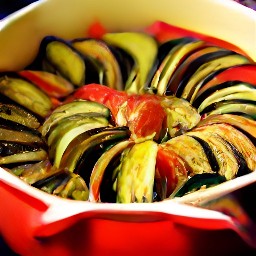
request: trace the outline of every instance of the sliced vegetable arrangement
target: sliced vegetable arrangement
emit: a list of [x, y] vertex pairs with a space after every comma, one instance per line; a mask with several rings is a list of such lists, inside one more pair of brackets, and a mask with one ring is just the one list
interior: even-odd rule
[[230, 44], [175, 28], [160, 21], [141, 32], [111, 32], [99, 34], [90, 30], [91, 35], [97, 34], [97, 38], [90, 37], [74, 39], [69, 41], [53, 36], [47, 36], [42, 40], [37, 57], [25, 70], [8, 72], [0, 74], [0, 163], [1, 167], [16, 175], [29, 184], [48, 193], [66, 198], [96, 202], [116, 202], [120, 203], [151, 202], [177, 197], [227, 181], [256, 170], [256, 65], [252, 60]]

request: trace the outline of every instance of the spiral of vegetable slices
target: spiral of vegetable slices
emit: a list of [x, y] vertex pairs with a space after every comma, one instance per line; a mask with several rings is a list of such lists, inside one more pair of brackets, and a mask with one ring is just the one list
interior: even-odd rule
[[143, 32], [105, 33], [101, 39], [87, 38], [79, 38], [68, 41], [54, 36], [47, 36], [42, 40], [35, 60], [22, 71], [0, 73], [0, 166], [29, 184], [48, 193], [65, 198], [95, 202], [139, 203], [159, 201], [167, 198], [180, 197], [188, 193], [207, 188], [256, 170], [256, 64], [240, 53], [193, 37], [174, 38], [160, 44], [153, 36]]

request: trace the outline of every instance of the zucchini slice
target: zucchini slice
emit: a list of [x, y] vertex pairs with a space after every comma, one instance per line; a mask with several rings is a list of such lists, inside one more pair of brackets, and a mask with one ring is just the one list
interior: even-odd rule
[[83, 55], [93, 59], [94, 61], [99, 63], [101, 67], [103, 75], [102, 79], [100, 79], [100, 83], [120, 91], [123, 87], [122, 82], [122, 74], [117, 60], [115, 56], [112, 52], [110, 48], [104, 41], [88, 38], [81, 39], [76, 39], [71, 42], [74, 48], [78, 50]]
[[122, 49], [132, 56], [134, 60], [135, 65], [127, 81], [126, 80], [125, 90], [129, 93], [143, 93], [145, 89], [148, 82], [152, 67], [156, 60], [157, 56], [158, 46], [156, 40], [152, 37], [146, 34], [137, 32], [124, 32], [122, 33], [107, 33], [103, 36], [103, 40], [114, 47], [118, 47]]
[[186, 43], [181, 43], [176, 46], [169, 52], [160, 65], [153, 78], [151, 84], [151, 89], [156, 90], [158, 95], [164, 95], [169, 81], [179, 64], [186, 58], [186, 56], [190, 54], [195, 50], [201, 47], [206, 43], [203, 41], [198, 41], [192, 40], [192, 43], [191, 41]]
[[180, 83], [184, 78], [187, 73], [194, 73], [196, 70], [195, 62], [199, 57], [209, 53], [217, 52], [221, 50], [221, 48], [215, 46], [211, 46], [206, 45], [200, 49], [200, 48], [185, 59], [177, 68], [170, 79], [168, 85], [166, 93], [166, 95], [175, 95], [177, 96], [179, 92], [177, 91], [182, 91], [183, 89], [181, 85], [180, 87]]
[[[99, 128], [87, 131], [82, 133], [74, 138], [68, 146], [64, 153], [60, 163], [60, 169], [67, 169], [72, 172], [77, 172], [79, 169], [79, 164], [81, 164], [81, 160], [85, 161], [84, 155], [90, 151], [98, 145], [101, 149], [104, 149], [103, 143], [113, 143], [114, 141], [118, 141], [123, 140], [129, 137], [129, 131], [126, 127], [112, 128], [106, 128], [102, 127], [104, 128]], [[88, 171], [91, 172], [91, 170]]]
[[256, 168], [256, 147], [248, 137], [240, 131], [232, 126], [228, 124], [222, 123], [224, 124], [215, 124], [196, 128], [192, 131], [206, 131], [207, 133], [214, 134], [220, 136], [225, 140], [232, 144], [243, 156], [247, 164], [248, 168], [253, 172]]
[[110, 113], [109, 109], [103, 105], [96, 102], [89, 101], [85, 100], [76, 100], [69, 103], [64, 104], [56, 108], [46, 120], [43, 125], [42, 128], [42, 134], [43, 136], [47, 136], [51, 128], [58, 124], [59, 121], [64, 118], [67, 117], [71, 116], [75, 114], [84, 113], [91, 113], [91, 112], [100, 114], [108, 118], [110, 114]]
[[93, 82], [99, 82], [99, 77], [98, 68], [95, 62], [88, 58], [87, 58], [74, 48], [71, 43], [67, 41], [57, 37], [51, 36], [46, 36], [42, 41], [40, 47], [37, 62], [47, 64], [40, 68], [47, 72], [55, 73], [63, 77], [69, 81], [75, 86], [81, 86], [87, 83]]
[[93, 202], [97, 202], [100, 201], [100, 186], [102, 182], [105, 170], [109, 164], [116, 155], [120, 154], [127, 148], [134, 144], [135, 143], [129, 140], [124, 140], [114, 145], [100, 156], [93, 168], [90, 178], [89, 199], [89, 201]]
[[19, 105], [12, 104], [8, 104], [0, 103], [0, 116], [1, 120], [5, 120], [5, 122], [9, 121], [14, 122], [16, 123], [32, 129], [36, 129], [39, 128], [40, 124], [40, 123], [37, 117], [32, 114], [28, 111], [23, 108], [18, 106]]
[[47, 95], [33, 84], [25, 79], [17, 77], [13, 77], [10, 75], [3, 75], [0, 79], [0, 93], [9, 98], [26, 109], [27, 109], [36, 115], [40, 116], [42, 118], [46, 118], [49, 114], [53, 107], [53, 105], [48, 95]]
[[117, 203], [129, 203], [138, 202], [136, 203], [153, 202], [153, 189], [155, 172], [156, 158], [158, 147], [157, 143], [151, 140], [148, 140], [143, 142], [136, 144], [130, 148], [129, 152], [125, 156], [122, 160], [120, 170], [117, 177], [117, 182], [116, 186], [117, 192]]

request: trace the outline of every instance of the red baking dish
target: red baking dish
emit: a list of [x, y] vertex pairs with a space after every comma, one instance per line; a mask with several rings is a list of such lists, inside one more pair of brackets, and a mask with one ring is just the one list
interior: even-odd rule
[[[189, 255], [221, 255], [254, 254], [256, 245], [237, 227], [233, 217], [220, 212], [191, 205], [194, 199], [188, 204], [177, 200], [167, 200], [155, 203], [116, 204], [110, 203], [96, 203], [76, 201], [52, 196], [28, 185], [18, 178], [0, 168], [0, 191], [1, 195], [0, 204], [0, 233], [11, 248], [20, 255], [64, 255]], [[158, 20], [178, 26], [185, 35], [189, 31], [218, 42], [228, 42], [255, 61], [256, 57], [256, 19], [255, 12], [230, 0], [190, 0], [170, 1], [165, 0], [153, 1], [131, 1], [125, 2], [116, 0], [106, 1], [72, 0], [41, 0], [11, 15], [0, 23], [0, 71], [18, 70], [27, 65], [35, 57], [39, 43], [43, 36], [52, 34], [69, 39], [84, 35], [90, 25], [96, 21], [100, 21], [108, 30], [127, 31], [148, 27]], [[256, 182], [256, 176], [254, 172], [217, 186], [207, 194], [209, 198], [213, 199], [248, 185]], [[200, 193], [196, 198], [202, 198]]]

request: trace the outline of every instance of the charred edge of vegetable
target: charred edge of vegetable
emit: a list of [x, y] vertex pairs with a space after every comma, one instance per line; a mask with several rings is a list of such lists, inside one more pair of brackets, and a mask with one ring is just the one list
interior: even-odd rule
[[237, 53], [227, 50], [219, 50], [219, 51], [208, 53], [205, 54], [197, 58], [190, 63], [183, 78], [180, 82], [176, 91], [175, 94], [176, 97], [181, 97], [183, 90], [188, 82], [189, 80], [199, 67], [205, 63], [209, 62], [216, 59], [230, 55], [234, 55]]
[[54, 180], [56, 180], [57, 181], [52, 189], [52, 190], [56, 189], [59, 185], [65, 181], [67, 181], [71, 178], [68, 171], [64, 170], [59, 171], [59, 172], [49, 176], [49, 177], [39, 180], [34, 183], [30, 184], [34, 187], [40, 189], [42, 189], [42, 187], [46, 186]]
[[250, 88], [254, 89], [256, 88], [252, 85], [248, 83], [244, 83], [244, 82], [237, 80], [233, 80], [235, 81], [228, 81], [212, 86], [205, 91], [198, 97], [195, 100], [192, 104], [195, 108], [198, 108], [203, 101], [209, 96], [213, 93], [217, 91], [222, 89], [227, 88], [238, 85], [242, 83], [247, 85]]
[[[20, 107], [16, 104], [8, 104], [0, 103], [0, 116], [2, 119], [11, 121], [15, 123], [17, 123], [26, 127], [33, 130], [37, 130], [40, 126], [40, 124], [37, 118], [33, 115], [27, 111], [23, 108]], [[25, 123], [28, 125], [23, 125], [23, 123]]]
[[45, 119], [39, 115], [38, 115], [30, 110], [26, 108], [10, 98], [5, 95], [1, 93], [0, 94], [0, 102], [3, 104], [9, 104], [16, 105], [18, 107], [23, 109], [24, 111], [28, 112], [28, 113], [36, 118], [41, 125], [43, 123]]
[[207, 158], [211, 167], [214, 172], [218, 173], [219, 169], [220, 169], [219, 166], [218, 162], [211, 148], [207, 142], [202, 139], [198, 137], [193, 135], [194, 136], [189, 136], [192, 137], [197, 141], [198, 141], [203, 148]]
[[231, 143], [223, 138], [226, 144], [229, 146], [233, 153], [239, 165], [239, 167], [236, 176], [238, 177], [251, 173], [251, 171], [248, 166], [244, 157], [240, 151]]
[[1, 140], [3, 141], [0, 141], [0, 156], [8, 156], [19, 153], [26, 152], [37, 151], [41, 149], [42, 149], [42, 147], [35, 144], [28, 144], [20, 143], [5, 141]]
[[21, 124], [4, 118], [0, 117], [0, 127], [17, 131], [20, 131], [29, 132], [33, 134], [38, 136], [38, 137], [42, 138], [42, 136], [40, 132], [36, 129], [33, 129]]
[[220, 175], [216, 173], [204, 173], [200, 174], [197, 174], [188, 179], [186, 183], [178, 190], [174, 197], [181, 197], [189, 193], [191, 193], [201, 189], [202, 187], [206, 187], [206, 188], [220, 184], [226, 181], [225, 177]]

